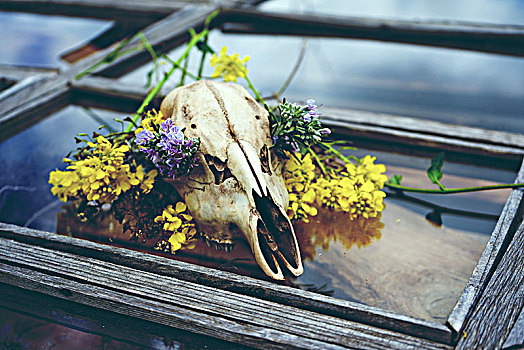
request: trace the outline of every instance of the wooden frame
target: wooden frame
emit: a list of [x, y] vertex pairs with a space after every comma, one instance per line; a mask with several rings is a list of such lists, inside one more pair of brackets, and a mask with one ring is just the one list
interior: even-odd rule
[[[196, 347], [207, 345], [223, 348], [250, 346], [268, 348], [422, 348], [435, 349], [455, 347], [462, 349], [516, 347], [523, 343], [524, 314], [522, 302], [524, 271], [523, 189], [512, 191], [490, 240], [473, 274], [446, 325], [424, 321], [363, 305], [143, 253], [0, 223], [0, 281], [4, 297], [0, 299], [0, 305], [82, 329], [149, 346], [154, 342], [176, 341]], [[516, 26], [494, 26], [359, 19], [337, 19], [312, 16], [298, 19], [283, 15], [261, 13], [248, 7], [257, 1], [232, 2], [234, 8], [226, 9], [213, 21], [212, 26], [231, 32], [343, 37], [379, 40], [448, 47], [519, 56], [523, 56], [524, 28]], [[145, 63], [148, 57], [146, 52], [131, 52], [94, 71], [91, 75], [75, 81], [75, 76], [105, 56], [111, 49], [104, 49], [61, 72], [0, 67], [0, 81], [7, 82], [0, 94], [0, 142], [51, 113], [71, 103], [133, 112], [147, 92], [142, 89], [123, 87], [113, 79]], [[482, 164], [487, 159], [498, 167], [519, 170], [516, 181], [524, 183], [524, 135], [462, 127], [392, 115], [378, 114], [354, 110], [325, 109], [325, 122], [339, 134], [349, 135], [364, 144], [379, 137], [386, 146], [425, 155], [443, 148], [456, 160]], [[100, 6], [106, 6], [105, 19], [147, 14], [155, 22], [143, 31], [157, 51], [166, 52], [187, 40], [189, 28], [201, 28], [208, 15], [217, 8], [204, 1], [199, 5], [167, 1], [137, 2], [133, 8], [125, 1], [102, 5], [94, 1], [15, 1], [0, 1], [0, 9], [87, 16], [100, 16]], [[312, 23], [305, 32], [297, 25], [305, 22]], [[85, 4], [89, 11], [79, 13]]]

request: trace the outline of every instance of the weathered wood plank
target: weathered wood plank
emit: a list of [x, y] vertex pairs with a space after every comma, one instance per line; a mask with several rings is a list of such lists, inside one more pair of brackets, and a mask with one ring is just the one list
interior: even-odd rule
[[429, 154], [434, 154], [444, 151], [446, 155], [446, 159], [451, 161], [481, 166], [488, 164], [492, 167], [506, 169], [517, 170], [524, 154], [524, 150], [517, 148], [500, 145], [460, 140], [444, 135], [434, 135], [425, 133], [391, 129], [387, 127], [365, 125], [348, 122], [334, 121], [325, 119], [323, 123], [331, 129], [335, 138], [345, 138], [352, 141], [357, 147], [390, 152], [398, 152], [418, 156], [425, 156]]
[[337, 108], [322, 107], [323, 120], [328, 120], [348, 122], [364, 125], [377, 126], [398, 130], [402, 130], [440, 136], [445, 136], [465, 141], [479, 142], [511, 147], [524, 150], [524, 135], [522, 134], [483, 129], [475, 127], [453, 125], [441, 122], [403, 116], [357, 110]]
[[163, 275], [233, 292], [247, 295], [324, 314], [364, 323], [446, 343], [451, 342], [451, 333], [449, 329], [441, 325], [404, 316], [360, 304], [342, 300], [247, 277], [182, 262], [157, 256], [72, 238], [5, 224], [0, 224], [0, 236], [28, 243], [94, 258], [104, 261], [130, 267], [148, 272], [159, 273]]
[[402, 21], [398, 20], [326, 16], [283, 14], [264, 12], [253, 10], [227, 10], [217, 19], [217, 23], [224, 32], [231, 33], [283, 35], [352, 38], [443, 47], [519, 56], [524, 56], [524, 27], [515, 25], [493, 25], [463, 22], [435, 21]]
[[[524, 307], [521, 311], [519, 316], [516, 321], [513, 325], [510, 333], [503, 345], [503, 349], [520, 349], [524, 348]], [[520, 297], [522, 301], [523, 296], [521, 295]]]
[[[151, 321], [159, 322], [189, 331], [255, 346], [310, 348], [336, 348], [353, 347], [374, 349], [385, 348], [449, 348], [445, 346], [396, 333], [255, 298], [208, 287], [174, 278], [138, 270], [94, 259], [2, 239], [0, 243], [0, 259], [16, 266], [0, 264], [1, 278], [3, 282], [30, 289], [64, 297], [70, 300], [115, 311]], [[52, 290], [61, 287], [60, 295]], [[77, 293], [82, 295], [76, 299]]]
[[[373, 149], [380, 147], [386, 150], [392, 151], [396, 149], [415, 154], [427, 155], [444, 150], [448, 151], [451, 160], [483, 165], [487, 163], [503, 168], [518, 168], [524, 153], [524, 136], [519, 134], [487, 130], [478, 128], [466, 127], [431, 121], [388, 114], [337, 108], [323, 108], [323, 123], [333, 128], [336, 133], [343, 137], [347, 137], [362, 147]], [[87, 77], [78, 81], [72, 81], [73, 97], [75, 103], [125, 112], [132, 113], [145, 96], [146, 92], [144, 88], [124, 86], [116, 81], [99, 77]], [[163, 91], [151, 105], [157, 107], [163, 97], [169, 91]], [[382, 141], [377, 144], [376, 140]]]
[[204, 3], [209, 2], [204, 0], [188, 1], [152, 0], [147, 1], [135, 0], [115, 0], [109, 1], [87, 0], [0, 0], [0, 10], [37, 13], [42, 14], [87, 17], [112, 20], [118, 18], [126, 18], [126, 19], [150, 17], [155, 20], [160, 15], [168, 14], [179, 10], [190, 3]]
[[69, 88], [67, 80], [60, 76], [44, 77], [32, 77], [24, 79], [8, 89], [0, 93], [0, 141], [24, 129], [50, 113], [59, 109], [68, 104], [69, 96]]
[[465, 337], [461, 338], [457, 346], [457, 350], [466, 349], [500, 349], [504, 343], [516, 321], [523, 307], [524, 285], [524, 224], [521, 224], [512, 238], [512, 232], [508, 233], [507, 240], [511, 240], [506, 250], [501, 250], [500, 262], [488, 283], [464, 328]]
[[[193, 28], [198, 31], [203, 27], [205, 19], [217, 8], [209, 5], [202, 5], [200, 6], [187, 6], [179, 11], [168, 16], [154, 23], [146, 28], [142, 32], [157, 53], [164, 53], [172, 49], [185, 42], [190, 38], [189, 29]], [[118, 77], [137, 68], [143, 64], [151, 60], [150, 54], [144, 47], [141, 51], [133, 50], [100, 67], [92, 73], [109, 77]], [[114, 49], [110, 47], [95, 54], [81, 61], [75, 65], [67, 72], [68, 76], [72, 79], [79, 73], [102, 60], [102, 59]], [[140, 40], [136, 38], [124, 46], [123, 50], [136, 48]]]
[[113, 23], [113, 25], [106, 30], [92, 38], [87, 42], [82, 42], [77, 46], [67, 50], [60, 55], [60, 58], [69, 63], [74, 63], [100, 50], [108, 47], [114, 43], [124, 39], [130, 35], [134, 34], [151, 24], [153, 20], [147, 17], [133, 20], [119, 20]]
[[48, 68], [32, 67], [24, 66], [8, 65], [0, 64], [0, 79], [5, 79], [13, 81], [19, 81], [26, 78], [34, 76], [40, 76], [43, 74], [47, 74], [51, 75], [59, 73], [59, 70], [56, 68]]
[[[5, 284], [0, 284], [2, 295], [0, 299], [0, 305], [13, 311], [20, 312], [52, 322], [85, 332], [108, 336], [115, 339], [140, 345], [147, 349], [201, 349], [205, 348], [216, 349], [246, 349], [248, 346], [221, 341], [215, 338], [207, 337], [166, 326], [145, 321], [109, 311], [81, 304]], [[67, 293], [64, 289], [62, 293]]]
[[[524, 209], [524, 190], [520, 189], [512, 190], [490, 239], [480, 259], [457, 304], [448, 319], [448, 325], [460, 336], [465, 324], [475, 305], [482, 297], [493, 298], [484, 293], [484, 288], [490, 279], [495, 269], [511, 238], [512, 233], [522, 220], [522, 213]], [[524, 162], [523, 162], [515, 182], [524, 182]], [[516, 263], [522, 263], [522, 261]]]

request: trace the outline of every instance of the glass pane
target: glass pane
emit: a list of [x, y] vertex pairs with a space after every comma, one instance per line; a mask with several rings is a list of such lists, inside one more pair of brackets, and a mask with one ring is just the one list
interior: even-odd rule
[[344, 0], [311, 0], [307, 1], [293, 0], [274, 0], [262, 3], [260, 7], [265, 10], [289, 13], [306, 13], [318, 15], [353, 16], [383, 18], [392, 18], [409, 20], [426, 19], [432, 19], [458, 21], [466, 21], [505, 24], [524, 24], [522, 14], [524, 10], [524, 3], [516, 1], [465, 0], [458, 3], [451, 0], [436, 1], [428, 0], [403, 0], [399, 1], [383, 0], [353, 0], [349, 2]]
[[63, 17], [59, 16], [48, 16], [22, 13], [0, 12], [0, 32], [2, 36], [0, 43], [0, 64], [20, 65], [46, 67], [67, 66], [64, 62], [60, 61], [59, 54], [67, 49], [77, 45], [93, 36], [97, 33], [108, 28], [110, 22], [101, 20]]
[[[521, 119], [524, 108], [524, 59], [456, 50], [368, 41], [339, 39], [308, 39], [305, 55], [297, 74], [283, 95], [290, 101], [304, 101], [311, 97], [325, 106], [348, 108], [431, 119], [451, 123], [519, 133], [524, 133], [524, 124]], [[214, 49], [220, 51], [222, 46], [228, 46], [228, 53], [239, 53], [241, 57], [251, 55], [248, 65], [250, 79], [263, 96], [270, 96], [278, 90], [294, 67], [302, 47], [302, 39], [289, 37], [248, 35], [227, 35], [213, 30], [209, 40]], [[147, 73], [153, 66], [147, 65], [121, 78], [127, 84], [144, 85]], [[196, 71], [200, 61], [200, 54], [193, 54], [189, 66], [192, 72]], [[166, 87], [166, 91], [176, 86], [178, 79], [176, 75]], [[178, 48], [170, 53], [170, 57], [177, 59], [183, 50]], [[213, 71], [208, 62], [203, 75], [210, 76]], [[169, 70], [169, 64], [161, 68]]]
[[74, 136], [78, 133], [97, 131], [99, 126], [103, 124], [108, 124], [115, 128], [121, 126], [112, 119], [115, 115], [104, 111], [98, 111], [94, 114], [81, 107], [69, 106], [18, 134], [0, 143], [0, 165], [3, 170], [0, 175], [0, 221], [54, 232], [56, 227], [56, 214], [62, 203], [51, 195], [48, 180], [50, 171], [58, 168], [63, 169], [62, 158], [66, 156], [68, 152], [76, 148]]
[[[300, 278], [287, 278], [286, 284], [425, 319], [444, 322], [460, 295], [480, 256], [510, 191], [501, 190], [480, 193], [446, 196], [416, 195], [396, 196], [392, 192], [385, 200], [386, 207], [380, 218], [351, 221], [347, 218], [324, 209], [310, 224], [295, 224], [305, 270]], [[108, 124], [116, 131], [121, 125], [111, 119], [115, 117], [123, 119], [126, 115], [100, 110], [86, 110], [81, 107], [70, 106], [0, 144], [0, 164], [4, 170], [0, 176], [0, 221], [86, 238], [106, 243], [110, 242], [152, 253], [260, 278], [266, 278], [254, 260], [250, 248], [244, 240], [238, 241], [230, 254], [210, 248], [202, 241], [198, 240], [194, 249], [178, 251], [175, 256], [152, 249], [160, 239], [156, 235], [138, 244], [131, 242], [129, 232], [124, 233], [119, 223], [110, 217], [83, 223], [72, 212], [71, 208], [51, 196], [48, 173], [56, 168], [65, 169], [60, 159], [75, 147], [74, 134], [95, 131], [100, 124]], [[432, 187], [424, 174], [430, 160], [410, 156], [358, 149], [354, 154], [360, 157], [370, 153], [378, 157], [377, 162], [386, 164], [389, 174], [403, 174], [405, 186]], [[450, 187], [462, 187], [514, 181], [515, 173], [450, 163], [444, 165], [444, 184]]]
[[0, 349], [46, 349], [63, 350], [76, 349], [93, 350], [97, 349], [118, 350], [137, 350], [144, 348], [140, 346], [132, 345], [115, 340], [108, 337], [84, 332], [70, 328], [54, 323], [35, 318], [19, 313], [0, 308]]

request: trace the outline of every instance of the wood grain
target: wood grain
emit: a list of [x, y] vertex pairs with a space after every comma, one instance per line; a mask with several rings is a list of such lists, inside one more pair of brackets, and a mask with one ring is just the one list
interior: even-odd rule
[[511, 241], [482, 294], [464, 328], [464, 336], [460, 338], [457, 349], [500, 349], [509, 335], [516, 322], [523, 307], [524, 285], [524, 224], [522, 224], [515, 233]]
[[[203, 27], [205, 20], [217, 7], [209, 5], [202, 5], [198, 6], [188, 5], [182, 9], [165, 17], [149, 26], [142, 31], [143, 34], [147, 39], [157, 54], [165, 53], [170, 50], [188, 41], [190, 37], [189, 29], [192, 28], [199, 32]], [[107, 77], [118, 77], [139, 67], [147, 62], [151, 61], [151, 57], [148, 51], [144, 47], [140, 50], [133, 50], [94, 70], [93, 74], [101, 75]], [[75, 76], [96, 63], [100, 61], [108, 54], [113, 51], [112, 46], [78, 62], [67, 71], [67, 75], [73, 80]], [[128, 43], [122, 50], [136, 48], [141, 39], [136, 38]]]
[[519, 56], [524, 56], [524, 27], [516, 25], [492, 25], [476, 23], [441, 21], [405, 21], [386, 19], [379, 19], [348, 17], [320, 16], [305, 14], [300, 15], [263, 12], [254, 10], [228, 10], [216, 21], [220, 23], [222, 31], [229, 33], [283, 35], [350, 38], [374, 40], [453, 48]]
[[0, 64], [0, 78], [16, 82], [23, 79], [34, 76], [58, 74], [59, 70], [56, 68], [52, 68], [32, 67], [26, 66], [10, 65]]
[[2, 282], [62, 298], [185, 330], [251, 346], [275, 348], [336, 348], [351, 347], [375, 349], [385, 348], [448, 348], [445, 346], [392, 332], [259, 299], [179, 280], [175, 278], [137, 270], [106, 262], [8, 240], [1, 239], [0, 259], [11, 265], [0, 264], [0, 278]]
[[[43, 14], [98, 18], [112, 20], [118, 18], [125, 18], [127, 19], [138, 18], [142, 19], [146, 17], [158, 18], [158, 15], [167, 14], [174, 12], [188, 5], [189, 1], [152, 0], [148, 1], [134, 0], [117, 0], [107, 1], [85, 0], [0, 0], [0, 10], [36, 13]], [[192, 3], [204, 3], [208, 1], [199, 1], [197, 0]]]
[[[512, 234], [516, 229], [522, 219], [522, 212], [524, 205], [524, 190], [520, 189], [514, 189], [511, 193], [489, 241], [476, 267], [457, 304], [448, 319], [448, 323], [455, 332], [460, 335], [468, 318], [472, 311], [474, 306], [483, 295], [483, 290], [504, 253]], [[515, 181], [516, 182], [524, 182], [524, 161]]]
[[[518, 134], [467, 127], [389, 114], [337, 108], [323, 108], [323, 123], [334, 131], [335, 137], [351, 139], [358, 147], [378, 150], [397, 151], [404, 153], [425, 156], [431, 156], [445, 149], [448, 160], [471, 164], [482, 165], [489, 164], [494, 167], [518, 170], [524, 154], [524, 136]], [[98, 77], [88, 77], [72, 82], [73, 100], [77, 103], [92, 107], [105, 108], [130, 113], [134, 111], [133, 107], [140, 103], [146, 94], [145, 88], [137, 87], [128, 87], [110, 79]], [[151, 106], [157, 106], [168, 91], [162, 91]]]
[[[524, 308], [520, 310], [520, 314], [516, 322], [512, 325], [510, 334], [505, 341], [502, 348], [505, 349], [518, 349], [524, 348]], [[521, 294], [520, 299], [522, 300], [523, 296]]]
[[[0, 284], [2, 295], [0, 299], [0, 305], [12, 311], [23, 313], [71, 328], [86, 332], [110, 337], [115, 339], [140, 345], [147, 349], [171, 350], [176, 349], [201, 349], [205, 348], [216, 349], [247, 349], [247, 345], [240, 345], [219, 340], [215, 338], [207, 337], [127, 316], [102, 309], [76, 303], [66, 299], [58, 298], [5, 284]], [[64, 288], [61, 293], [67, 293]]]
[[87, 241], [0, 223], [0, 236], [40, 246], [90, 257], [143, 271], [156, 273], [199, 284], [259, 298], [274, 302], [341, 318], [368, 324], [446, 343], [451, 342], [451, 333], [449, 329], [433, 322], [425, 321], [356, 303], [317, 294], [264, 281], [174, 260], [121, 248], [114, 247]]

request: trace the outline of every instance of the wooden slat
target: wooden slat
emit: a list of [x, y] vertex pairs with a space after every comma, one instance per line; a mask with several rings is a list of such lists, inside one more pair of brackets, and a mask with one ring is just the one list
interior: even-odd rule
[[61, 53], [60, 58], [69, 63], [74, 63], [100, 50], [108, 47], [114, 43], [124, 39], [130, 35], [134, 34], [151, 24], [152, 20], [148, 17], [134, 20], [124, 20], [124, 19], [116, 21], [106, 30], [92, 38], [87, 42], [83, 42], [75, 47], [69, 49], [65, 52]]
[[[524, 189], [515, 189], [512, 190], [490, 239], [480, 259], [459, 300], [449, 317], [447, 322], [450, 327], [460, 336], [467, 320], [477, 302], [483, 297], [493, 298], [494, 294], [490, 297], [484, 293], [484, 288], [490, 279], [494, 281], [491, 277], [501, 258], [504, 253], [512, 234], [522, 219], [522, 213], [524, 206]], [[515, 181], [516, 182], [524, 182], [524, 161]], [[518, 264], [523, 262], [514, 262]]]
[[95, 258], [103, 261], [176, 278], [195, 283], [236, 293], [240, 293], [270, 301], [299, 308], [392, 330], [445, 343], [451, 342], [451, 331], [443, 325], [416, 319], [356, 303], [329, 297], [264, 281], [174, 260], [121, 248], [108, 246], [87, 241], [5, 224], [0, 224], [0, 236], [34, 245]]
[[388, 114], [348, 109], [324, 107], [322, 109], [324, 120], [328, 120], [348, 122], [362, 125], [377, 126], [393, 129], [421, 133], [438, 136], [444, 136], [465, 141], [478, 142], [502, 146], [506, 146], [524, 151], [524, 135], [514, 133], [482, 129], [474, 127], [453, 125], [441, 122]]
[[[47, 77], [26, 82], [20, 82], [1, 93], [0, 102], [0, 141], [12, 135], [53, 111], [61, 108], [69, 102], [69, 85], [76, 75], [100, 60], [113, 50], [109, 48], [95, 54], [73, 66], [67, 71], [54, 77]], [[187, 30], [191, 27], [201, 25], [205, 19], [215, 8], [208, 6], [197, 7], [189, 6], [190, 7], [171, 15], [147, 28], [143, 33], [159, 51], [167, 50], [185, 41], [189, 35]], [[133, 69], [148, 59], [146, 51], [130, 53], [100, 68], [97, 73], [109, 71], [113, 74], [120, 74]]]
[[[449, 159], [453, 160], [482, 165], [489, 164], [495, 167], [517, 170], [524, 155], [524, 136], [520, 134], [488, 130], [477, 128], [460, 126], [438, 122], [381, 113], [377, 113], [355, 110], [323, 107], [323, 123], [332, 128], [340, 136], [348, 138], [364, 148], [406, 152], [417, 155], [429, 155], [437, 153], [443, 150], [448, 152]], [[144, 88], [126, 86], [116, 81], [99, 77], [90, 77], [72, 82], [73, 102], [89, 106], [117, 110], [127, 113], [132, 113], [145, 96], [146, 92]], [[168, 91], [162, 91], [151, 106], [158, 106], [163, 97]]]
[[524, 56], [524, 26], [512, 25], [496, 25], [476, 23], [440, 21], [426, 21], [422, 20], [410, 21], [348, 17], [320, 16], [305, 14], [283, 14], [257, 11], [253, 10], [228, 10], [216, 19], [223, 31], [229, 33], [281, 35], [351, 38], [404, 43], [470, 50], [518, 56]]
[[120, 265], [5, 239], [0, 239], [0, 259], [8, 264], [0, 264], [0, 281], [85, 304], [185, 330], [247, 345], [268, 348], [312, 348], [341, 349], [346, 347], [368, 349], [395, 348], [412, 348], [427, 349], [450, 348], [443, 345], [392, 332], [251, 297], [185, 281], [175, 278], [138, 270]]
[[50, 113], [59, 109], [68, 104], [68, 100], [69, 88], [67, 80], [59, 76], [52, 76], [50, 77], [45, 75], [27, 78], [0, 93], [0, 141], [1, 141], [24, 129]]
[[500, 261], [482, 294], [464, 328], [464, 336], [460, 340], [457, 346], [457, 350], [468, 349], [500, 349], [516, 322], [523, 307], [524, 285], [524, 222], [515, 232], [514, 237], [508, 236], [506, 240], [511, 240], [507, 249], [501, 253]]
[[17, 82], [18, 81], [29, 77], [36, 76], [40, 76], [43, 74], [51, 75], [56, 74], [60, 71], [56, 68], [45, 68], [22, 66], [10, 65], [6, 65], [0, 64], [0, 79], [5, 79]]
[[[43, 319], [46, 321], [56, 323], [88, 333], [108, 336], [114, 339], [143, 346], [146, 349], [164, 350], [181, 349], [225, 349], [229, 350], [238, 349], [246, 349], [246, 345], [239, 345], [169, 327], [141, 320], [109, 311], [73, 302], [63, 299], [17, 287], [6, 284], [0, 283], [0, 289], [2, 293], [0, 300], [0, 305], [12, 311], [19, 312]], [[14, 304], [17, 309], [12, 309]], [[65, 290], [61, 292], [68, 294]]]
[[[522, 308], [519, 316], [516, 321], [511, 328], [511, 332], [505, 341], [502, 348], [505, 349], [520, 349], [524, 348], [524, 308]], [[522, 301], [522, 295], [521, 298]]]
[[[179, 11], [170, 15], [151, 25], [142, 31], [143, 34], [151, 44], [157, 53], [164, 53], [187, 41], [190, 37], [188, 29], [193, 28], [198, 31], [202, 29], [205, 19], [217, 8], [209, 5], [202, 5], [200, 6], [187, 6]], [[113, 61], [100, 67], [93, 72], [96, 74], [111, 77], [117, 77], [129, 72], [139, 67], [143, 64], [151, 60], [150, 55], [145, 48], [139, 51], [133, 51], [119, 57]], [[100, 61], [108, 54], [113, 51], [113, 48], [108, 48], [93, 55], [73, 66], [68, 72], [68, 76], [72, 79], [79, 73], [96, 63]], [[126, 45], [123, 50], [132, 48], [136, 48], [140, 40], [136, 38]]]
[[138, 18], [142, 19], [148, 17], [155, 19], [160, 15], [165, 15], [181, 9], [189, 3], [205, 3], [209, 1], [182, 1], [160, 0], [150, 0], [146, 1], [138, 0], [114, 0], [110, 1], [88, 0], [0, 0], [0, 10], [37, 13], [41, 14], [88, 17], [113, 20], [111, 19], [124, 18], [129, 19]]

